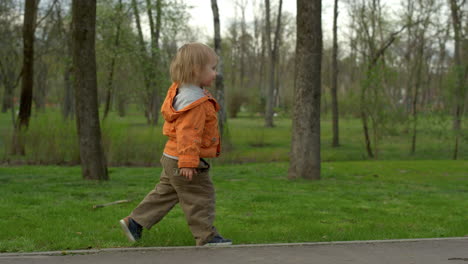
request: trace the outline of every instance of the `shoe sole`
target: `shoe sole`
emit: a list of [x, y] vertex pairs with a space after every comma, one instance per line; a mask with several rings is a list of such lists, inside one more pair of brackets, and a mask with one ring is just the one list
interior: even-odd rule
[[232, 242], [225, 242], [223, 243], [208, 243], [203, 246], [225, 246], [232, 245]]
[[123, 219], [119, 221], [121, 227], [124, 233], [130, 242], [136, 242], [135, 238], [134, 238], [129, 229], [125, 221]]

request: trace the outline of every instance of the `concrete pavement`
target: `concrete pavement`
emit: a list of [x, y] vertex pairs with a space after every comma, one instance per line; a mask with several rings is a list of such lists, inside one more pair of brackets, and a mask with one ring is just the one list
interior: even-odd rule
[[91, 264], [95, 263], [104, 264], [150, 264], [160, 263], [181, 264], [202, 264], [213, 263], [248, 264], [252, 263], [263, 264], [308, 264], [312, 263], [329, 264], [347, 264], [351, 263], [368, 264], [452, 264], [468, 264], [468, 236], [458, 238], [424, 239], [369, 241], [361, 241], [314, 243], [251, 245], [238, 245], [223, 247], [178, 247], [164, 248], [160, 247], [148, 248], [117, 248], [113, 249], [41, 252], [18, 254], [0, 254], [0, 263], [19, 264]]

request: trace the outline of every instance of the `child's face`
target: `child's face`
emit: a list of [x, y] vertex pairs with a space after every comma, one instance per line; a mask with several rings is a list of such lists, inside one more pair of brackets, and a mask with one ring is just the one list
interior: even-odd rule
[[214, 79], [215, 81], [216, 75], [216, 69], [217, 63], [216, 59], [212, 59], [202, 70], [202, 71], [200, 74], [200, 87], [207, 87], [211, 86], [211, 85]]

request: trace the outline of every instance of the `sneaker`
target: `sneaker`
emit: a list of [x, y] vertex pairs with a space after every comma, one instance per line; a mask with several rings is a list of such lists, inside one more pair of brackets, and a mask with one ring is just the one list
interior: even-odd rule
[[128, 216], [119, 221], [122, 229], [130, 242], [135, 242], [141, 238], [142, 234], [142, 226]]
[[219, 235], [215, 235], [205, 246], [217, 246], [232, 245], [232, 240], [223, 238], [223, 237], [218, 234]]

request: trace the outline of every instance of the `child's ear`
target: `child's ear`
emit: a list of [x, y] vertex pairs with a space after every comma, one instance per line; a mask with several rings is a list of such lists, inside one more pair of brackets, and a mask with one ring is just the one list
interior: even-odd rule
[[201, 73], [201, 69], [200, 65], [195, 65], [194, 69], [193, 70], [193, 75], [194, 77], [198, 77]]

